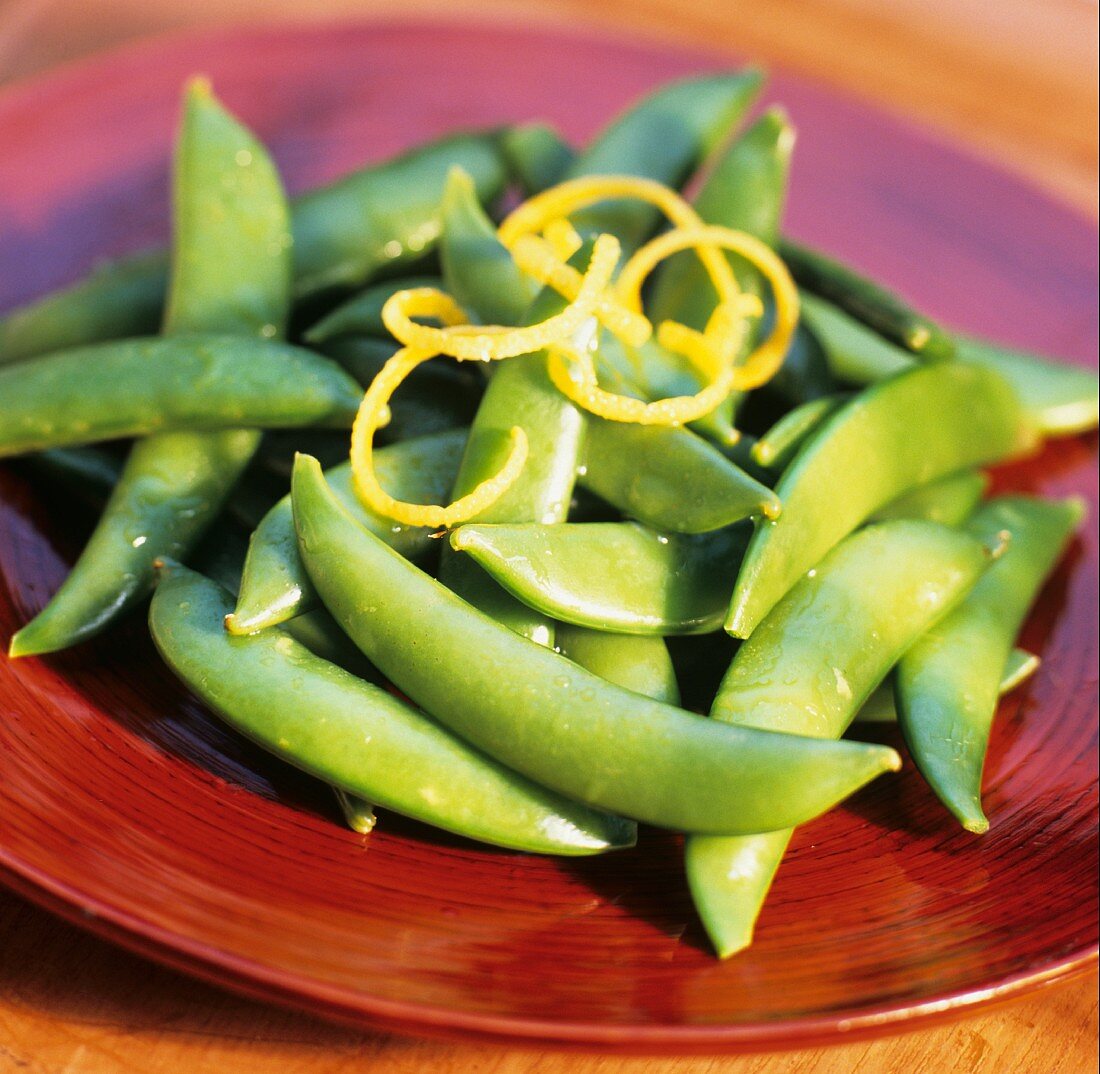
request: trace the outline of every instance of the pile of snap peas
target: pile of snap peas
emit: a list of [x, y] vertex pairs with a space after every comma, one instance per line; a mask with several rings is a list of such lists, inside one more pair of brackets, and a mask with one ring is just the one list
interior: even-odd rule
[[[841, 737], [855, 719], [895, 720], [931, 790], [968, 831], [984, 832], [980, 776], [998, 697], [1033, 673], [1037, 659], [1012, 647], [1029, 608], [1083, 516], [1080, 502], [986, 495], [983, 467], [1035, 452], [1044, 440], [1096, 427], [1097, 376], [950, 332], [871, 280], [780, 233], [795, 132], [781, 108], [769, 108], [738, 133], [763, 83], [755, 70], [676, 81], [639, 101], [577, 153], [544, 123], [448, 136], [289, 202], [268, 152], [199, 79], [186, 88], [174, 161], [172, 249], [124, 260], [0, 319], [0, 457], [14, 456], [36, 480], [67, 482], [103, 507], [97, 527], [60, 591], [9, 643], [12, 658], [52, 652], [88, 641], [148, 599], [151, 635], [168, 665], [208, 706], [244, 735], [332, 786], [350, 825], [369, 832], [376, 805], [499, 847], [567, 856], [632, 846], [638, 821], [683, 832], [688, 885], [719, 956], [744, 948], [793, 831], [901, 762], [894, 749]], [[394, 402], [375, 465], [381, 484], [400, 500], [434, 504], [464, 495], [498, 470], [516, 425], [530, 446], [522, 474], [488, 510], [446, 535], [397, 523], [359, 502], [348, 462], [348, 431], [366, 387], [396, 349], [381, 313], [397, 290], [438, 286], [483, 324], [536, 324], [564, 302], [521, 275], [492, 222], [504, 198], [535, 194], [567, 178], [633, 174], [679, 188], [700, 174], [693, 205], [705, 222], [746, 232], [778, 250], [800, 287], [801, 320], [779, 375], [684, 427], [619, 423], [582, 411], [552, 385], [543, 351], [478, 370], [439, 360], [417, 369]], [[596, 354], [602, 384], [644, 401], [699, 391], [700, 371], [653, 342], [632, 351], [608, 336]], [[646, 297], [647, 315], [703, 330], [716, 298], [699, 261], [686, 251], [661, 266]], [[592, 206], [571, 221], [584, 238], [608, 231], [632, 252], [661, 226], [653, 206], [619, 198]], [[699, 667], [704, 637], [725, 631], [737, 646], [726, 671]], [[740, 288], [762, 300], [766, 327], [772, 296], [752, 264], [727, 254]]]

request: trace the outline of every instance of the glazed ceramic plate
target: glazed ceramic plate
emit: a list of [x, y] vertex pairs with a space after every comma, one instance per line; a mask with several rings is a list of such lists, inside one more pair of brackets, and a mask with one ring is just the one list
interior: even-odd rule
[[[777, 1047], [914, 1024], [1066, 976], [1094, 960], [1097, 940], [1096, 743], [1096, 437], [1054, 443], [1036, 462], [999, 476], [1001, 486], [1088, 497], [1093, 514], [1029, 620], [1022, 641], [1044, 658], [1038, 677], [1004, 704], [993, 740], [984, 793], [993, 828], [980, 840], [960, 830], [931, 799], [910, 765], [799, 832], [748, 952], [723, 964], [713, 958], [692, 912], [675, 835], [646, 830], [636, 850], [598, 860], [558, 861], [484, 849], [387, 815], [369, 838], [343, 828], [327, 791], [224, 730], [162, 667], [139, 619], [82, 650], [45, 660], [0, 661], [0, 875], [19, 892], [125, 946], [235, 989], [347, 1021], [416, 1033], [675, 1051]], [[668, 78], [719, 67], [722, 61], [646, 46], [539, 32], [387, 25], [191, 36], [128, 49], [17, 87], [0, 99], [0, 309], [73, 279], [98, 258], [166, 237], [168, 160], [180, 84], [190, 73], [208, 72], [223, 98], [271, 147], [295, 191], [456, 127], [544, 117], [581, 141], [637, 94]], [[1089, 365], [1096, 362], [1096, 231], [1013, 179], [866, 107], [790, 77], [775, 78], [767, 96], [787, 106], [799, 130], [788, 230], [872, 270], [947, 322]], [[0, 470], [0, 642], [42, 606], [78, 550], [88, 522], [8, 468]]]

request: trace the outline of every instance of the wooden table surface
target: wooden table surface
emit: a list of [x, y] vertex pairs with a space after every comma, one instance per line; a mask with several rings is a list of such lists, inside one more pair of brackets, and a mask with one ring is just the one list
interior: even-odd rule
[[[244, 1000], [122, 952], [0, 890], [0, 1074], [123, 1074], [267, 1072], [319, 1074], [364, 1070], [386, 1074], [510, 1074], [521, 1071], [555, 1074], [844, 1074], [920, 1070], [982, 1074], [1038, 1071], [1071, 1074], [1096, 1069], [1097, 985], [1094, 973], [942, 1026], [880, 1040], [760, 1056], [700, 1058], [618, 1058], [408, 1039], [331, 1027], [306, 1016]], [[921, 121], [1016, 170], [1092, 217], [1097, 215], [1097, 5], [1093, 0], [759, 0], [753, 5], [721, 0], [541, 0], [476, 0], [461, 7], [488, 20], [564, 22], [721, 48], [809, 74]], [[442, 0], [318, 0], [307, 6], [288, 0], [0, 0], [0, 84], [136, 37], [192, 25], [311, 18], [455, 13], [456, 8]]]

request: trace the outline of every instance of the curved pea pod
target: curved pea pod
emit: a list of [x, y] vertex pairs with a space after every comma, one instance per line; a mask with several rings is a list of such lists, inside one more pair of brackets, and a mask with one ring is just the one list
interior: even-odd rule
[[282, 427], [305, 426], [350, 427], [362, 395], [359, 386], [335, 363], [311, 352], [282, 343], [221, 335], [183, 335], [159, 339], [144, 339], [100, 344], [49, 355], [0, 371], [0, 457], [56, 447], [183, 429], [206, 430], [234, 427]]
[[445, 288], [469, 314], [473, 314], [481, 324], [518, 325], [536, 295], [532, 282], [521, 273], [510, 253], [497, 238], [496, 229], [481, 206], [472, 179], [457, 167], [449, 174], [441, 206], [442, 226], [440, 241], [440, 256]]
[[100, 264], [86, 277], [67, 287], [21, 307], [0, 318], [0, 366], [53, 351], [66, 349], [99, 340], [147, 335], [156, 331], [160, 324], [168, 275], [167, 259], [163, 252], [141, 254]]
[[307, 329], [302, 337], [309, 345], [318, 346], [339, 338], [349, 336], [366, 336], [379, 339], [389, 339], [389, 333], [382, 319], [382, 308], [392, 295], [400, 290], [428, 287], [440, 287], [442, 282], [437, 276], [415, 275], [381, 281], [366, 288], [338, 306]]
[[[887, 679], [867, 700], [857, 713], [854, 719], [858, 723], [895, 723], [898, 718], [894, 697], [893, 684]], [[1009, 655], [999, 686], [999, 696], [1003, 697], [1030, 679], [1038, 669], [1041, 662], [1039, 657], [1022, 649], [1014, 648]]]
[[950, 359], [955, 356], [955, 342], [953, 336], [928, 317], [916, 311], [898, 296], [839, 261], [785, 238], [780, 244], [780, 252], [796, 281], [803, 287], [831, 301], [883, 337], [924, 359], [934, 361]]
[[567, 855], [590, 854], [628, 845], [634, 840], [631, 825], [555, 796], [476, 751], [382, 688], [363, 681], [314, 655], [280, 628], [243, 638], [226, 634], [221, 623], [233, 604], [224, 589], [185, 568], [169, 565], [158, 584], [150, 611], [150, 626], [156, 646], [169, 666], [198, 697], [235, 729], [284, 760], [349, 794], [455, 833], [513, 849]]
[[451, 547], [469, 554], [514, 596], [547, 615], [568, 623], [614, 633], [656, 635], [705, 633], [720, 627], [728, 604], [730, 588], [752, 528], [744, 524], [701, 535], [663, 534], [632, 523], [568, 523], [556, 525], [466, 525], [452, 532]]
[[803, 444], [821, 424], [849, 399], [849, 395], [836, 395], [813, 399], [792, 409], [756, 441], [752, 448], [752, 457], [759, 466], [782, 471], [793, 459]]
[[333, 184], [298, 198], [293, 205], [295, 293], [299, 298], [334, 288], [347, 289], [364, 284], [383, 267], [388, 271], [422, 257], [435, 246], [441, 227], [440, 207], [446, 178], [452, 167], [460, 167], [470, 175], [483, 202], [492, 202], [502, 191], [508, 177], [495, 134], [473, 133], [450, 136], [409, 151], [382, 164], [352, 174]]
[[519, 184], [525, 195], [530, 196], [558, 183], [566, 176], [576, 157], [576, 153], [551, 125], [541, 122], [531, 122], [508, 128], [501, 137], [501, 149], [512, 175]]
[[933, 628], [910, 649], [900, 662], [894, 686], [900, 725], [916, 764], [937, 795], [968, 832], [984, 833], [989, 827], [981, 805], [981, 777], [1002, 676], [1016, 635], [1031, 604], [1085, 512], [1081, 500], [1049, 502], [1019, 497], [1002, 497], [989, 502], [972, 518], [966, 529], [987, 539], [1006, 531], [1010, 536], [1008, 551], [953, 614]]
[[1034, 428], [1011, 388], [995, 373], [960, 363], [938, 363], [906, 371], [860, 394], [834, 414], [790, 465], [775, 489], [783, 505], [782, 515], [757, 526], [737, 580], [725, 628], [737, 637], [748, 637], [763, 617], [807, 570], [811, 569], [833, 545], [885, 504], [910, 488], [964, 468], [1021, 455], [1035, 448], [1037, 440]]
[[[137, 442], [132, 452], [128, 475], [123, 475], [107, 503], [104, 514], [72, 572], [45, 608], [12, 638], [9, 652], [12, 657], [53, 652], [82, 642], [98, 634], [148, 594], [155, 560], [163, 555], [184, 555], [220, 508], [229, 490], [221, 475], [224, 468], [236, 470], [250, 458], [256, 442], [249, 430], [231, 430], [217, 434], [173, 433]], [[153, 456], [147, 463], [143, 455], [150, 450]], [[180, 486], [186, 486], [186, 495], [180, 495]]]
[[1096, 372], [1058, 363], [1030, 354], [971, 337], [956, 336], [957, 356], [960, 360], [988, 367], [999, 373], [1011, 383], [1045, 436], [1064, 436], [1087, 431], [1097, 426], [1100, 407], [1098, 400], [1098, 378]]
[[[473, 176], [483, 200], [492, 201], [502, 190], [507, 177], [494, 132], [450, 136], [355, 172], [335, 183], [306, 194], [292, 203], [294, 292], [301, 299], [332, 288], [350, 289], [364, 284], [381, 271], [418, 259], [431, 251], [439, 233], [439, 206], [447, 171], [456, 164]], [[125, 259], [86, 279], [8, 314], [0, 323], [3, 359], [29, 357], [55, 350], [134, 335], [137, 329], [151, 330], [156, 325], [167, 282], [167, 257], [162, 251]]]
[[587, 670], [616, 685], [673, 706], [679, 706], [680, 696], [675, 672], [667, 646], [662, 637], [614, 634], [559, 622], [556, 629], [555, 648], [564, 656]]
[[768, 393], [776, 395], [790, 405], [798, 405], [837, 392], [839, 386], [831, 370], [823, 348], [817, 337], [807, 326], [804, 316], [799, 321], [780, 369], [766, 386]]
[[[929, 522], [899, 521], [866, 528], [843, 541], [776, 606], [734, 656], [711, 709], [711, 718], [743, 726], [830, 739], [839, 738], [869, 695], [913, 642], [969, 593], [989, 566], [991, 552], [976, 538]], [[773, 831], [739, 838], [688, 838], [685, 849], [689, 883], [697, 909], [721, 957], [726, 957], [750, 943], [753, 924], [792, 832]]]
[[781, 509], [780, 498], [769, 488], [745, 472], [705, 440], [686, 429], [615, 422], [589, 415], [587, 419], [587, 443], [579, 483], [626, 514], [656, 529], [684, 533], [698, 533], [719, 529], [752, 515], [777, 516]]
[[301, 554], [329, 610], [371, 661], [405, 693], [447, 727], [504, 764], [571, 798], [625, 816], [680, 830], [740, 832], [787, 826], [811, 818], [882, 772], [898, 767], [897, 753], [884, 747], [818, 741], [723, 725], [617, 687], [485, 616], [395, 553], [350, 518], [326, 486], [316, 461], [300, 457], [291, 488]]
[[[250, 539], [235, 610], [225, 624], [234, 634], [247, 634], [281, 623], [315, 606], [319, 599], [299, 556], [289, 493], [265, 515]], [[463, 429], [414, 440], [405, 441], [379, 450], [374, 456], [376, 472], [381, 485], [400, 500], [412, 502], [438, 502], [446, 497], [454, 481], [467, 431]], [[361, 503], [353, 488], [349, 462], [328, 471], [325, 477], [347, 511], [400, 554], [411, 559], [426, 555], [433, 542], [430, 528], [406, 526], [379, 515]]]
[[374, 828], [377, 820], [373, 805], [363, 799], [350, 795], [338, 788], [333, 788], [339, 806], [349, 827], [359, 834], [369, 834]]
[[[757, 94], [763, 78], [760, 71], [750, 69], [740, 72], [694, 77], [666, 84], [633, 105], [618, 117], [579, 154], [564, 178], [623, 173], [653, 179], [672, 187], [680, 187], [705, 158], [721, 144], [744, 115]], [[611, 232], [619, 238], [627, 254], [640, 245], [657, 226], [661, 216], [653, 206], [633, 200], [609, 200], [575, 215], [574, 224], [580, 231]]]
[[912, 367], [915, 361], [912, 354], [888, 341], [836, 305], [802, 289], [799, 296], [801, 320], [817, 342], [833, 375], [845, 383], [860, 385], [874, 383]]
[[917, 486], [899, 496], [872, 514], [869, 520], [875, 522], [906, 518], [917, 518], [952, 526], [959, 526], [968, 519], [980, 502], [989, 484], [988, 476], [977, 470], [963, 470]]

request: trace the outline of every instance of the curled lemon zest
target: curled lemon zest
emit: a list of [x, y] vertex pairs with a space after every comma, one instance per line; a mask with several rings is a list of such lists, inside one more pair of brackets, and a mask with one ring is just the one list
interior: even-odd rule
[[528, 454], [528, 440], [523, 429], [517, 425], [510, 430], [511, 444], [508, 458], [498, 473], [479, 484], [474, 490], [446, 506], [415, 504], [395, 499], [380, 486], [373, 465], [373, 436], [382, 425], [381, 415], [388, 410], [388, 401], [415, 368], [438, 355], [435, 351], [403, 347], [387, 361], [367, 389], [352, 427], [350, 457], [355, 493], [367, 508], [405, 525], [430, 527], [453, 526], [468, 520], [491, 506], [520, 475]]
[[566, 217], [558, 217], [547, 224], [543, 233], [545, 239], [550, 244], [558, 258], [563, 262], [568, 261], [580, 248], [583, 244], [581, 237]]
[[559, 313], [535, 325], [519, 327], [488, 325], [451, 324], [438, 328], [413, 322], [412, 315], [438, 316], [449, 309], [447, 304], [429, 298], [429, 294], [444, 295], [430, 288], [395, 292], [383, 306], [382, 318], [387, 328], [403, 345], [469, 361], [494, 361], [518, 356], [542, 349], [559, 339], [570, 336], [591, 316], [602, 294], [609, 285], [620, 255], [620, 244], [614, 236], [605, 233], [596, 240], [589, 264], [569, 305]]
[[[640, 300], [641, 287], [646, 277], [661, 260], [683, 250], [707, 246], [734, 251], [750, 262], [768, 282], [772, 290], [776, 311], [775, 323], [769, 336], [753, 350], [737, 369], [733, 382], [733, 390], [749, 390], [767, 382], [779, 369], [786, 354], [798, 320], [799, 306], [797, 289], [784, 263], [765, 243], [749, 234], [717, 225], [676, 228], [653, 239], [634, 254], [623, 268], [617, 283], [620, 298], [626, 303]], [[716, 309], [721, 310], [727, 303], [724, 299]]]

